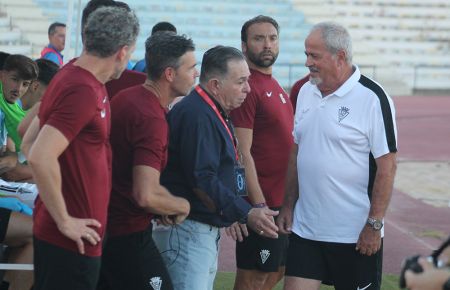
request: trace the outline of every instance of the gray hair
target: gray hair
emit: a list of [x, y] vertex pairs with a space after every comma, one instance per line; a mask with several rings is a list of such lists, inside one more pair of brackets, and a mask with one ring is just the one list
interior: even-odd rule
[[245, 57], [241, 51], [233, 47], [223, 46], [219, 45], [212, 48], [205, 52], [203, 56], [201, 69], [200, 80], [200, 84], [206, 84], [210, 79], [215, 78], [225, 78], [228, 73], [228, 66], [229, 62], [234, 61], [245, 61]]
[[112, 7], [101, 7], [93, 12], [88, 18], [83, 32], [85, 40], [84, 44], [86, 52], [92, 55], [104, 58], [111, 56], [124, 46], [129, 45], [133, 45], [136, 41], [139, 31], [139, 22], [133, 11], [129, 12], [122, 8]]
[[324, 41], [328, 51], [333, 55], [336, 55], [338, 51], [343, 50], [346, 56], [346, 61], [348, 64], [352, 64], [352, 41], [350, 35], [345, 27], [339, 24], [332, 22], [322, 22], [312, 26], [311, 33], [315, 31], [321, 31], [322, 35], [322, 38]]

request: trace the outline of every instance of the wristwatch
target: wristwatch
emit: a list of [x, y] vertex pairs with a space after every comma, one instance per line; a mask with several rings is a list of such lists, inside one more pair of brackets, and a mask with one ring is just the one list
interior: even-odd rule
[[377, 219], [369, 217], [367, 220], [367, 224], [374, 230], [376, 231], [380, 231], [382, 229], [383, 225], [383, 221], [381, 219]]
[[450, 278], [444, 283], [443, 288], [443, 290], [450, 290]]

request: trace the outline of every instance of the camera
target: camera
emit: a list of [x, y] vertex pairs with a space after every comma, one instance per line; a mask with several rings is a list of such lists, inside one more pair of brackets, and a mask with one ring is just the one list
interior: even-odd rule
[[[414, 272], [415, 273], [419, 273], [423, 272], [423, 268], [422, 267], [418, 262], [420, 255], [416, 255], [406, 258], [403, 263], [399, 281], [400, 287], [401, 289], [406, 288], [405, 271], [410, 270]], [[450, 236], [443, 244], [428, 257], [429, 261], [432, 262], [435, 267], [436, 267], [440, 266], [438, 258], [443, 251], [450, 245]]]

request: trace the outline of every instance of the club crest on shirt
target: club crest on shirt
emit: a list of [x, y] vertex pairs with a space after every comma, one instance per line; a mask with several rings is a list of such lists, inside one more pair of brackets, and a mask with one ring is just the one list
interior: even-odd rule
[[350, 112], [349, 108], [345, 107], [346, 106], [341, 106], [339, 110], [338, 111], [338, 117], [339, 123], [349, 115], [349, 110]]
[[159, 277], [152, 277], [149, 282], [150, 286], [155, 290], [160, 290], [162, 285], [162, 279]]
[[264, 250], [264, 249], [260, 251], [260, 255], [262, 263], [263, 265], [266, 262], [270, 255], [270, 251], [268, 250]]
[[272, 92], [266, 92], [266, 96], [269, 97], [273, 96], [272, 95]]
[[106, 109], [102, 109], [100, 113], [101, 118], [105, 118], [106, 114]]

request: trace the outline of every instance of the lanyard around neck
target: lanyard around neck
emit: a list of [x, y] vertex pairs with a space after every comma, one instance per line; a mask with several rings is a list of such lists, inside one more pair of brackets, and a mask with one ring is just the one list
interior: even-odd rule
[[236, 161], [238, 161], [239, 160], [238, 155], [238, 151], [232, 134], [227, 124], [220, 113], [217, 107], [211, 99], [210, 97], [203, 89], [199, 84], [195, 88], [196, 91], [202, 98], [213, 110], [225, 128], [229, 135], [234, 148]]

